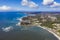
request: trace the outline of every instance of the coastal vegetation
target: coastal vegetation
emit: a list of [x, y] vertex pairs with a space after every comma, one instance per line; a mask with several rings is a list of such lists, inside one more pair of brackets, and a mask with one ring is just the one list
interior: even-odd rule
[[21, 25], [28, 26], [35, 26], [40, 25], [40, 26], [49, 28], [54, 32], [59, 35], [60, 35], [60, 14], [58, 13], [40, 13], [38, 14], [33, 14], [36, 16], [32, 16], [28, 15], [27, 17], [23, 17], [22, 20]]

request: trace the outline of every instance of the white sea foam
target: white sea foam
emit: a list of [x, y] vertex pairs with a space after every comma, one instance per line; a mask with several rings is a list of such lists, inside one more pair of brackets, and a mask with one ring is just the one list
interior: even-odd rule
[[24, 16], [20, 18], [18, 18], [16, 19], [20, 21], [16, 24], [16, 26], [20, 26], [21, 22], [23, 17], [27, 17], [28, 16]]
[[12, 28], [14, 27], [10, 26], [5, 28], [3, 27], [2, 29], [3, 31], [8, 32], [14, 29]]

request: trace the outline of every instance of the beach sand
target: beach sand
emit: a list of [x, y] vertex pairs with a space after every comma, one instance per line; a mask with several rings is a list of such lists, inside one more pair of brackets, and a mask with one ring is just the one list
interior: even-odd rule
[[54, 35], [54, 36], [58, 38], [58, 40], [60, 40], [60, 37], [52, 31], [46, 28], [47, 27], [41, 27], [40, 25], [37, 27], [40, 27], [48, 31]]

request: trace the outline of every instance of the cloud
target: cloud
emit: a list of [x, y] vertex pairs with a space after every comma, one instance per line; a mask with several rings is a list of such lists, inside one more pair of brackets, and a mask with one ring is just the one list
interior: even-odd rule
[[58, 6], [59, 8], [60, 4], [60, 3], [55, 2], [49, 7], [57, 7]]
[[14, 27], [10, 26], [5, 28], [3, 27], [2, 29], [3, 31], [8, 32], [14, 29], [12, 28]]
[[28, 1], [26, 0], [22, 0], [21, 5], [24, 6], [28, 5]]
[[48, 5], [53, 3], [55, 1], [53, 0], [43, 0], [43, 5]]
[[2, 6], [0, 6], [0, 10], [10, 10], [11, 8], [11, 7], [4, 5]]
[[56, 6], [60, 7], [60, 3], [58, 3], [53, 0], [43, 0], [43, 5], [49, 5], [51, 7], [58, 7]]
[[21, 5], [23, 6], [27, 6], [31, 8], [38, 8], [38, 4], [35, 3], [35, 2], [27, 0], [22, 0]]
[[38, 8], [38, 5], [32, 1], [28, 3], [30, 4], [28, 6], [31, 8]]

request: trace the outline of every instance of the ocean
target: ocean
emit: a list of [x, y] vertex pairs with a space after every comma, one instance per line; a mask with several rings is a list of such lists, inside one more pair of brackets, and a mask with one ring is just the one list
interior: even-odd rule
[[21, 12], [0, 12], [0, 40], [58, 40], [54, 35], [50, 33], [46, 30], [43, 29], [39, 27], [34, 26], [32, 27], [27, 28], [29, 27], [19, 26], [15, 25], [21, 21], [17, 20], [19, 18], [26, 16], [28, 16], [28, 14]]

